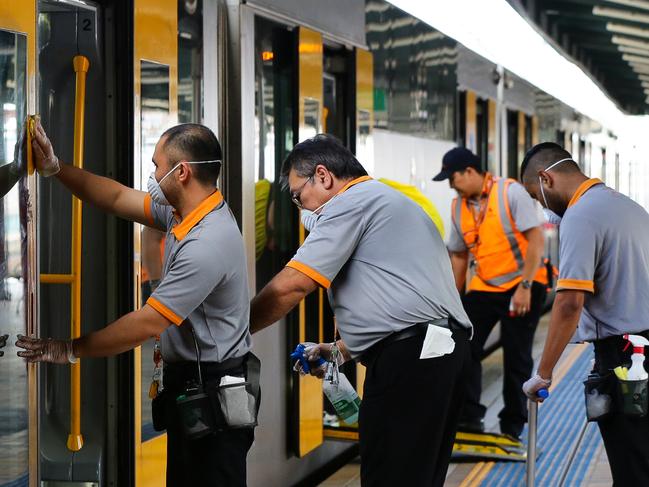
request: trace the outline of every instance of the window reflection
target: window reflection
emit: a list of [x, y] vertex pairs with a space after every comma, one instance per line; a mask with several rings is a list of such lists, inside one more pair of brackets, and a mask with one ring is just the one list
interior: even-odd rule
[[453, 140], [455, 113], [457, 50], [456, 42], [422, 22], [406, 14], [383, 0], [367, 0], [366, 5], [367, 42], [374, 57], [374, 90], [375, 126], [389, 130], [424, 135], [443, 140]]
[[203, 0], [186, 1], [179, 0], [178, 5], [178, 122], [183, 123], [193, 122], [200, 123], [203, 118], [202, 110], [203, 104], [202, 94], [203, 88], [203, 47], [202, 16]]
[[26, 367], [11, 344], [18, 333], [26, 333], [25, 276], [28, 266], [26, 250], [26, 229], [27, 189], [21, 179], [25, 167], [23, 158], [17, 153], [18, 160], [14, 161], [15, 146], [23, 129], [26, 112], [25, 81], [26, 69], [26, 37], [16, 34], [0, 31], [0, 142], [0, 182], [2, 194], [0, 201], [0, 335], [10, 335], [4, 355], [0, 360], [0, 453], [0, 485], [26, 485], [28, 480], [28, 412]]
[[281, 189], [279, 179], [282, 162], [294, 145], [295, 105], [294, 95], [295, 57], [295, 34], [285, 26], [260, 18], [255, 18], [255, 199], [256, 283], [258, 291], [279, 271], [292, 256], [297, 246], [297, 212], [286, 190]]

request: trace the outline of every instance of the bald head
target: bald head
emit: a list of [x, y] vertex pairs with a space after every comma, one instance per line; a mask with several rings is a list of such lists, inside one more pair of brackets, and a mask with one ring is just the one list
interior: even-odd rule
[[571, 154], [559, 145], [552, 142], [543, 142], [532, 147], [526, 154], [522, 163], [521, 170], [521, 180], [524, 185], [530, 184], [538, 181], [539, 171], [544, 171], [553, 164], [564, 159], [569, 159], [553, 167], [551, 170], [559, 174], [581, 173], [578, 165], [572, 158]]

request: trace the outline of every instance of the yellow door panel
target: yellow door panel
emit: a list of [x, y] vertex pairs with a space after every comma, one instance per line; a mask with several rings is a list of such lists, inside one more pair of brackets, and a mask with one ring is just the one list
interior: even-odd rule
[[477, 154], [477, 97], [475, 92], [467, 90], [466, 95], [466, 142], [465, 140], [466, 147], [474, 153]]
[[[143, 183], [150, 169], [147, 159], [153, 133], [144, 140], [143, 129], [151, 131], [150, 124], [143, 126], [142, 97], [142, 84], [146, 76], [142, 68], [154, 72], [157, 64], [167, 76], [169, 88], [168, 111], [159, 127], [154, 127], [157, 138], [165, 128], [177, 124], [177, 106], [178, 52], [177, 35], [178, 31], [177, 8], [177, 0], [134, 0], [134, 93], [135, 97], [134, 118], [134, 162], [134, 179], [136, 188], [147, 190]], [[142, 442], [143, 410], [143, 386], [148, 392], [150, 377], [142, 377], [142, 363], [152, 363], [152, 346], [148, 343], [134, 351], [134, 388], [135, 430], [134, 435], [136, 463], [136, 486], [141, 487], [151, 487], [164, 485], [166, 472], [166, 435], [157, 436]], [[137, 224], [134, 233], [134, 253], [136, 257], [134, 281], [137, 307], [141, 302], [142, 264], [140, 256], [142, 250], [141, 227]]]
[[[298, 75], [299, 79], [299, 142], [311, 137], [322, 131], [323, 119], [323, 47], [321, 34], [300, 26], [298, 47], [299, 61]], [[323, 393], [321, 380], [311, 376], [299, 376], [298, 380], [299, 394], [299, 424], [298, 453], [300, 457], [305, 455], [322, 444], [323, 440]], [[299, 341], [304, 341], [306, 337], [306, 304], [303, 300], [299, 306]], [[321, 309], [323, 297], [323, 293], [319, 293], [319, 307], [318, 314], [320, 318], [318, 325], [319, 335], [322, 340], [322, 316]], [[300, 223], [300, 243], [304, 242], [305, 232], [303, 227]]]

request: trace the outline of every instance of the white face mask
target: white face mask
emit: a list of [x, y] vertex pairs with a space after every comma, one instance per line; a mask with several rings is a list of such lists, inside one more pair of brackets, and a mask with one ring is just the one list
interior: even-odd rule
[[[561, 221], [562, 217], [550, 209], [545, 195], [542, 180], [540, 175], [539, 178], [539, 183], [544, 205], [543, 211], [547, 221], [552, 224], [559, 225]], [[545, 173], [550, 170], [559, 164], [566, 161], [572, 161], [572, 158], [564, 158], [552, 164], [545, 169]]]
[[157, 204], [165, 206], [169, 206], [170, 204], [161, 188], [161, 185], [164, 180], [179, 167], [182, 162], [185, 162], [189, 164], [196, 164], [221, 163], [221, 160], [209, 160], [205, 161], [181, 161], [175, 166], [158, 182], [155, 178], [155, 171], [152, 172], [147, 183], [147, 189], [153, 201]]
[[313, 211], [302, 208], [300, 217], [302, 223], [304, 227], [308, 232], [312, 232], [315, 228], [320, 215], [318, 212], [334, 198], [332, 198], [320, 206]]

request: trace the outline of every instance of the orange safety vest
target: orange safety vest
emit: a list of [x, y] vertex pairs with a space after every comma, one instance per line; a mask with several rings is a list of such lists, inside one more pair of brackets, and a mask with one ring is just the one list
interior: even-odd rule
[[[494, 178], [488, 197], [482, 220], [477, 222], [467, 200], [463, 198], [454, 198], [453, 203], [452, 221], [455, 227], [461, 235], [476, 264], [476, 273], [469, 284], [469, 290], [480, 291], [504, 292], [521, 283], [525, 257], [527, 252], [528, 243], [525, 237], [517, 228], [510, 210], [507, 192], [509, 185], [516, 182], [512, 179]], [[547, 285], [547, 272], [541, 261], [534, 280]]]

